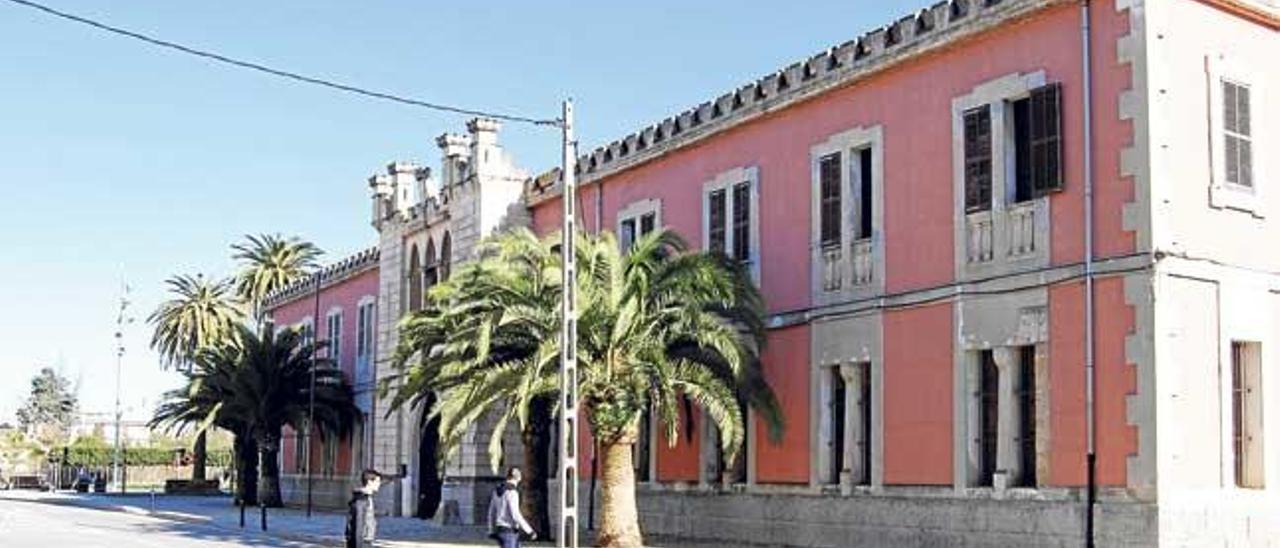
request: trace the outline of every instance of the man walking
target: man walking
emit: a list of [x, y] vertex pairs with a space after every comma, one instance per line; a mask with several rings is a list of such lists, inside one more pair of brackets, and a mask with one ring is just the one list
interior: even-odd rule
[[376, 533], [377, 526], [373, 498], [381, 484], [381, 474], [374, 470], [368, 469], [361, 473], [362, 486], [354, 491], [349, 506], [349, 511], [345, 534], [347, 548], [372, 548]]
[[537, 537], [533, 529], [523, 516], [520, 510], [519, 495], [517, 489], [522, 478], [520, 468], [513, 467], [508, 470], [505, 482], [497, 487], [491, 497], [488, 513], [488, 519], [492, 538], [496, 539], [500, 548], [520, 548], [520, 533], [525, 532], [532, 539]]

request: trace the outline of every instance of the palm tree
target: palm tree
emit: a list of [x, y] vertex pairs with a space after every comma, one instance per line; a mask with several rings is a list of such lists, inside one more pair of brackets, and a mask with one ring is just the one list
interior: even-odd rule
[[[718, 254], [692, 253], [674, 232], [660, 231], [642, 238], [624, 255], [611, 233], [577, 239], [579, 318], [579, 397], [602, 456], [602, 516], [597, 542], [604, 546], [642, 546], [636, 507], [632, 447], [638, 438], [641, 415], [654, 409], [671, 444], [678, 443], [682, 408], [691, 404], [704, 410], [718, 429], [726, 467], [733, 464], [744, 441], [743, 402], [761, 414], [774, 441], [780, 438], [784, 421], [775, 397], [762, 375], [758, 354], [764, 343], [764, 302], [741, 266]], [[559, 357], [559, 264], [554, 258], [557, 236], [534, 246], [532, 234], [519, 232], [501, 237], [498, 248], [522, 249], [526, 254], [493, 253], [454, 278], [463, 288], [444, 287], [431, 295], [437, 306], [405, 324], [406, 344], [418, 346], [399, 349], [401, 356], [416, 355], [418, 361], [410, 365], [401, 397], [422, 401], [429, 390], [439, 394], [439, 402], [431, 412], [441, 416], [442, 433], [460, 430], [489, 412], [497, 412], [500, 428], [511, 418], [529, 422], [534, 399], [556, 393], [555, 375]], [[490, 441], [490, 453], [500, 449], [500, 429]], [[539, 287], [535, 299], [528, 286]]]
[[[341, 370], [328, 358], [313, 358], [313, 353], [324, 344], [306, 344], [298, 331], [291, 329], [278, 331], [268, 328], [260, 336], [246, 328], [240, 327], [239, 344], [223, 346], [201, 354], [197, 376], [217, 397], [218, 412], [239, 421], [258, 446], [260, 461], [259, 504], [271, 507], [282, 506], [277, 456], [280, 446], [282, 428], [287, 425], [300, 432], [317, 431], [322, 437], [347, 434], [357, 414], [351, 387]], [[313, 395], [312, 382], [314, 382], [314, 424], [307, 424]]]
[[[226, 342], [237, 334], [236, 327], [244, 320], [243, 311], [235, 300], [231, 280], [208, 281], [202, 276], [176, 275], [165, 281], [173, 298], [161, 303], [147, 319], [154, 327], [150, 346], [158, 352], [164, 367], [173, 367], [189, 373], [196, 357], [201, 352]], [[192, 481], [206, 480], [207, 444], [205, 429], [200, 429], [195, 443]]]
[[193, 427], [202, 435], [211, 427], [220, 427], [233, 433], [233, 458], [237, 473], [236, 492], [236, 503], [242, 502], [246, 505], [256, 505], [258, 500], [257, 487], [257, 444], [245, 421], [224, 410], [222, 402], [230, 398], [223, 390], [233, 384], [220, 377], [218, 382], [210, 382], [209, 379], [217, 376], [234, 374], [234, 371], [202, 369], [188, 372], [186, 386], [166, 392], [163, 400], [149, 424], [152, 428], [161, 428], [181, 434], [186, 428]]
[[508, 424], [515, 420], [520, 428], [529, 496], [521, 498], [525, 514], [533, 518], [534, 527], [544, 538], [552, 532], [548, 508], [551, 430], [557, 388], [559, 261], [553, 243], [540, 241], [530, 232], [524, 231], [483, 243], [478, 253], [487, 259], [469, 264], [432, 289], [424, 309], [407, 318], [401, 329], [400, 344], [394, 363], [403, 370], [404, 384], [392, 400], [391, 411], [407, 404], [424, 408], [428, 419], [440, 420], [440, 460], [446, 460], [455, 452], [475, 422], [486, 416], [497, 422], [489, 441], [490, 465], [496, 473], [501, 462], [501, 443]]
[[267, 296], [304, 279], [317, 267], [317, 260], [324, 252], [312, 243], [293, 237], [286, 238], [277, 234], [245, 235], [245, 242], [232, 245], [234, 259], [242, 264], [236, 283], [236, 291], [249, 305], [255, 322], [260, 325], [264, 318], [263, 303]]

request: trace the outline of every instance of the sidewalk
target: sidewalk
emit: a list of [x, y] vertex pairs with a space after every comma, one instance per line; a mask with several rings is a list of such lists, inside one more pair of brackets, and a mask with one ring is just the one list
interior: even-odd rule
[[[25, 491], [0, 491], [0, 498], [41, 503], [67, 505], [144, 515], [175, 521], [203, 524], [229, 530], [239, 530], [239, 508], [232, 505], [231, 498], [223, 496], [167, 496], [158, 494], [153, 498], [147, 494], [114, 495], [62, 493], [41, 493]], [[468, 546], [493, 546], [481, 528], [460, 526], [440, 526], [428, 521], [412, 518], [383, 516], [378, 521], [378, 545], [393, 548], [445, 548]], [[291, 508], [268, 509], [266, 534], [283, 539], [332, 546], [342, 546], [346, 514], [329, 511], [314, 511], [311, 518], [306, 518], [305, 511]], [[260, 509], [250, 507], [245, 510], [245, 531], [261, 533]], [[541, 543], [528, 544], [535, 547]]]

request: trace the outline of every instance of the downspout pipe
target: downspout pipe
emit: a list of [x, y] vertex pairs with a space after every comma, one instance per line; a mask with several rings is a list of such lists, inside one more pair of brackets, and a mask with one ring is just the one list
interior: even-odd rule
[[1089, 548], [1095, 547], [1095, 512], [1097, 488], [1096, 473], [1096, 438], [1095, 366], [1094, 253], [1093, 166], [1092, 86], [1090, 0], [1080, 0], [1081, 24], [1082, 99], [1084, 220], [1085, 346], [1085, 362], [1086, 436], [1087, 440], [1086, 469], [1087, 483], [1085, 527], [1085, 545]]

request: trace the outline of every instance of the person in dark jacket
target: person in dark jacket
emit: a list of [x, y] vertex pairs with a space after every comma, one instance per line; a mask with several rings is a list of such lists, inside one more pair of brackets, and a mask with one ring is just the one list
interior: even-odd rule
[[377, 526], [374, 505], [374, 496], [380, 487], [382, 478], [380, 473], [371, 469], [362, 472], [361, 476], [362, 486], [354, 491], [350, 502], [345, 534], [347, 548], [363, 548], [372, 547], [375, 539]]

